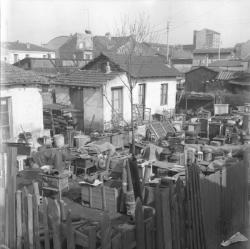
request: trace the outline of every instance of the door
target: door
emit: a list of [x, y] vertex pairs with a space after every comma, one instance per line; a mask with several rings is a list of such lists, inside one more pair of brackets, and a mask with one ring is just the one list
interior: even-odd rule
[[112, 121], [116, 123], [118, 123], [123, 120], [123, 88], [121, 87], [119, 88], [112, 88]]

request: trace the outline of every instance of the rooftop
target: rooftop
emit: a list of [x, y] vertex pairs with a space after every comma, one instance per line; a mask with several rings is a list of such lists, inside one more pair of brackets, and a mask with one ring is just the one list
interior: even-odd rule
[[[219, 53], [219, 48], [210, 48], [206, 49], [196, 49], [192, 52], [195, 54], [202, 54], [215, 53]], [[232, 53], [234, 50], [234, 48], [221, 48], [220, 51], [220, 53]]]
[[60, 36], [56, 37], [50, 40], [47, 44], [43, 44], [44, 47], [50, 49], [55, 50], [59, 48], [64, 44], [70, 39], [70, 36]]
[[1, 62], [1, 86], [8, 86], [27, 85], [46, 84], [48, 84], [46, 79], [45, 78], [40, 76], [34, 72], [25, 70], [22, 69], [4, 62]]
[[38, 58], [33, 58], [29, 57], [22, 60], [21, 60], [14, 64], [14, 65], [25, 69], [34, 71], [38, 73], [40, 75], [46, 76], [50, 76], [57, 75], [58, 73], [62, 74], [74, 72], [75, 71], [79, 68], [85, 65], [85, 61], [83, 60], [72, 60], [70, 59], [66, 60], [58, 59]]
[[211, 67], [241, 67], [242, 65], [242, 61], [238, 60], [218, 60], [216, 61], [215, 61], [209, 64], [208, 66]]
[[54, 84], [59, 85], [75, 86], [94, 87], [99, 87], [103, 84], [108, 83], [106, 82], [113, 79], [121, 73], [119, 72], [111, 72], [107, 74], [102, 72], [91, 70], [78, 70], [74, 72], [69, 74], [60, 76], [55, 80]]
[[129, 56], [125, 55], [122, 55], [102, 53], [101, 55], [88, 64], [86, 66], [86, 70], [87, 69], [89, 65], [93, 64], [102, 56], [109, 60], [111, 62], [112, 62], [119, 67], [118, 68], [122, 71], [128, 72], [132, 77], [137, 78], [161, 77], [175, 77], [179, 75], [180, 73], [178, 70], [171, 66], [169, 66], [165, 64], [163, 59], [159, 56], [131, 56], [130, 63], [129, 60]]
[[29, 43], [24, 43], [17, 41], [13, 42], [6, 42], [2, 43], [3, 48], [10, 50], [27, 51], [31, 51], [48, 52], [54, 52], [50, 49], [46, 48], [33, 44]]

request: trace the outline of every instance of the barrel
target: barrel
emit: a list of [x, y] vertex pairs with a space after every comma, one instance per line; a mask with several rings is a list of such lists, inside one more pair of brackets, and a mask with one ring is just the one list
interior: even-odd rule
[[208, 162], [212, 161], [212, 149], [210, 148], [204, 148], [203, 151], [203, 160]]
[[58, 135], [54, 135], [54, 139], [55, 145], [57, 148], [60, 148], [64, 146], [65, 145], [64, 140], [64, 136], [61, 134], [56, 134]]

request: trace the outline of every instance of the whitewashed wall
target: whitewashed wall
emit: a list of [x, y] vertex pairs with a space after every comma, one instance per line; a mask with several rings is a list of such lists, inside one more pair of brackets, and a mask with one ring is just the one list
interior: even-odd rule
[[[176, 104], [176, 96], [177, 82], [175, 78], [151, 78], [153, 79], [138, 80], [135, 88], [133, 93], [134, 101], [135, 104], [139, 104], [138, 99], [139, 84], [144, 83], [146, 84], [146, 92], [145, 103], [147, 108], [151, 108], [151, 114], [157, 113], [161, 113], [163, 110], [174, 109]], [[164, 83], [168, 83], [168, 104], [166, 105], [160, 105], [161, 95], [161, 84], [166, 84]]]
[[26, 58], [27, 53], [31, 58], [44, 58], [45, 55], [47, 59], [48, 58], [48, 54], [50, 54], [50, 58], [55, 58], [55, 52], [37, 51], [17, 51], [5, 50], [1, 56], [1, 60], [11, 64], [13, 64], [15, 63], [14, 58], [14, 54], [18, 54], [18, 60], [21, 60], [25, 58]]
[[112, 102], [112, 90], [110, 90], [114, 87], [122, 87], [123, 89], [123, 117], [126, 122], [130, 122], [131, 118], [131, 111], [130, 94], [128, 88], [124, 85], [125, 83], [128, 87], [128, 82], [127, 78], [125, 74], [121, 74], [121, 75], [110, 81], [103, 87], [103, 112], [104, 122], [110, 122], [112, 118], [112, 110], [111, 106]]
[[[177, 83], [176, 78], [150, 78], [152, 79], [138, 80], [136, 85], [133, 91], [133, 100], [134, 104], [139, 104], [138, 99], [139, 83], [146, 83], [146, 107], [151, 109], [151, 114], [160, 113], [164, 110], [174, 109], [176, 105], [176, 95]], [[103, 102], [104, 116], [104, 121], [108, 122], [111, 121], [112, 115], [112, 109], [110, 105], [112, 102], [112, 93], [111, 91], [112, 87], [123, 87], [123, 109], [124, 119], [129, 123], [131, 119], [131, 106], [128, 88], [124, 86], [124, 82], [128, 86], [128, 81], [126, 76], [124, 73], [123, 75], [114, 79], [110, 81], [105, 85], [103, 90], [104, 94], [107, 98], [107, 100], [104, 96]], [[164, 83], [168, 83], [168, 105], [160, 105], [161, 84], [166, 84]]]
[[22, 128], [27, 132], [37, 132], [43, 129], [43, 110], [42, 97], [40, 93], [38, 88], [31, 88], [17, 87], [19, 88], [5, 89], [1, 89], [1, 97], [11, 97], [12, 103], [12, 108], [13, 130], [13, 135], [15, 138], [18, 134], [22, 132]]

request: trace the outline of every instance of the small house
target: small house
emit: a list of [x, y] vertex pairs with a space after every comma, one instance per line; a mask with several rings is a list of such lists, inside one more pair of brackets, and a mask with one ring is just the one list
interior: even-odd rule
[[131, 122], [131, 93], [132, 91], [133, 111], [138, 111], [141, 118], [146, 118], [146, 110], [148, 119], [154, 114], [166, 111], [171, 111], [175, 109], [176, 99], [177, 77], [179, 74], [178, 70], [165, 64], [161, 58], [157, 56], [136, 56], [101, 54], [85, 66], [82, 69], [70, 74], [59, 77], [55, 82], [56, 88], [61, 87], [60, 92], [65, 91], [65, 96], [67, 95], [74, 108], [82, 110], [83, 115], [81, 123], [81, 128], [87, 129], [89, 127], [103, 129], [103, 123], [114, 123], [127, 124]]
[[1, 141], [14, 137], [17, 137], [19, 133], [24, 132], [38, 132], [43, 130], [43, 108], [42, 97], [40, 93], [41, 87], [42, 85], [46, 85], [48, 84], [45, 78], [42, 77], [33, 72], [26, 71], [24, 70], [6, 63], [2, 63], [1, 68], [2, 72], [1, 76], [0, 109], [1, 114], [0, 129], [0, 137]]

